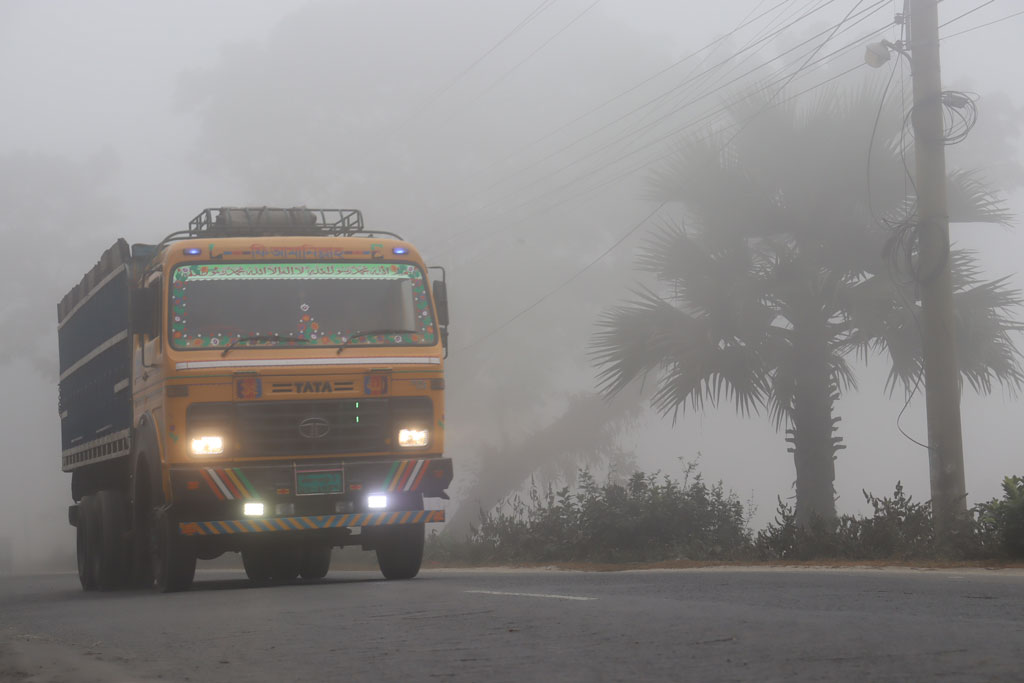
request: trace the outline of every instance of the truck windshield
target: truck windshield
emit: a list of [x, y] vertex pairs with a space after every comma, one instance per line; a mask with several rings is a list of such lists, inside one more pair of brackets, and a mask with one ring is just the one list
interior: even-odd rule
[[[247, 346], [245, 339], [260, 339], [259, 347], [307, 348], [313, 345], [432, 345], [436, 343], [435, 323], [423, 272], [416, 264], [398, 263], [299, 262], [291, 263], [204, 263], [181, 265], [173, 270], [170, 303], [171, 346], [181, 349], [219, 348], [238, 340], [237, 349]], [[395, 330], [391, 333], [362, 335], [349, 341], [349, 335], [366, 330]], [[297, 339], [307, 340], [300, 347], [291, 341]]]

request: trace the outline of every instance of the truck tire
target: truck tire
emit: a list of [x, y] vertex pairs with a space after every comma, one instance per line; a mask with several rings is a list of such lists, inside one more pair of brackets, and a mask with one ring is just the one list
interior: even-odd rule
[[241, 551], [244, 570], [247, 576], [253, 582], [261, 583], [268, 582], [271, 578], [272, 572], [271, 557], [267, 547], [245, 548]]
[[99, 536], [94, 543], [98, 553], [98, 559], [95, 564], [97, 572], [94, 578], [100, 590], [115, 590], [125, 587], [128, 581], [130, 557], [127, 539], [127, 506], [126, 497], [121, 491], [106, 489], [98, 492], [95, 496], [95, 511]]
[[152, 506], [150, 502], [150, 484], [145, 464], [139, 466], [134, 482], [135, 490], [134, 500], [131, 505], [132, 537], [130, 546], [131, 564], [131, 573], [128, 580], [131, 587], [141, 589], [152, 588], [154, 581], [152, 566], [151, 540]]
[[295, 580], [299, 576], [303, 557], [303, 551], [302, 547], [292, 542], [282, 542], [268, 548], [270, 556], [271, 579], [277, 582], [283, 582]]
[[332, 551], [332, 547], [328, 545], [306, 545], [303, 550], [302, 559], [300, 567], [300, 576], [305, 579], [322, 579], [329, 573]]
[[194, 579], [197, 558], [194, 550], [178, 532], [177, 526], [164, 510], [155, 510], [151, 526], [152, 566], [156, 591], [164, 593], [185, 590], [190, 587]]
[[243, 550], [242, 555], [244, 568], [249, 579], [256, 582], [265, 582], [269, 581], [280, 582], [291, 581], [298, 577], [301, 569], [302, 557], [301, 549], [290, 543], [280, 543], [269, 545], [262, 545]]
[[425, 529], [424, 524], [413, 524], [378, 529], [379, 536], [375, 543], [377, 560], [383, 576], [389, 580], [401, 580], [414, 578], [420, 570], [424, 551]]
[[76, 529], [76, 552], [78, 573], [82, 589], [86, 591], [91, 591], [97, 588], [96, 576], [94, 570], [94, 561], [92, 548], [91, 529], [95, 524], [95, 500], [90, 494], [82, 498], [78, 505], [78, 523]]

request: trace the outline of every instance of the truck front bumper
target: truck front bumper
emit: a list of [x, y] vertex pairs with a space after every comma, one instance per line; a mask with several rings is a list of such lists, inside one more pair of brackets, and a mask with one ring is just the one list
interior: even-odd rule
[[[291, 461], [271, 463], [232, 463], [222, 467], [173, 466], [170, 475], [173, 496], [170, 512], [182, 535], [196, 537], [234, 537], [258, 535], [323, 536], [335, 537], [350, 533], [350, 529], [441, 522], [445, 520], [444, 510], [423, 510], [423, 498], [446, 497], [444, 490], [452, 481], [452, 461], [446, 457], [429, 456], [415, 459], [364, 459], [357, 461]], [[387, 508], [371, 509], [368, 500], [372, 495], [386, 496]], [[250, 515], [248, 509], [259, 505], [258, 512]]]
[[274, 517], [239, 519], [216, 521], [179, 522], [179, 531], [184, 536], [212, 536], [274, 532], [312, 531], [359, 527], [359, 528], [385, 526], [406, 525], [445, 521], [445, 510], [424, 510], [390, 511], [381, 511], [328, 515], [292, 517]]

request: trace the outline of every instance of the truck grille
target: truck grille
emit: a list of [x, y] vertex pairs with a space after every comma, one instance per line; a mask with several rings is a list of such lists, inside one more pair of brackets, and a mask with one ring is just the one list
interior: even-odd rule
[[232, 442], [242, 457], [287, 457], [391, 450], [398, 427], [413, 421], [426, 425], [432, 422], [432, 401], [426, 397], [396, 397], [390, 398], [284, 401], [262, 401], [209, 404], [193, 404], [188, 411], [189, 431], [218, 423], [231, 425]]

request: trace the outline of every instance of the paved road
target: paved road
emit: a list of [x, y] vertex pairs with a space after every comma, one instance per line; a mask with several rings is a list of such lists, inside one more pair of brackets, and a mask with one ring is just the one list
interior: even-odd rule
[[166, 595], [144, 593], [84, 594], [73, 575], [0, 578], [0, 681], [375, 681], [771, 681], [1024, 681], [1024, 570], [704, 569], [605, 573], [507, 570], [429, 570], [413, 581], [388, 583], [373, 573], [333, 572], [319, 583], [252, 588], [239, 573], [202, 573], [192, 592]]

